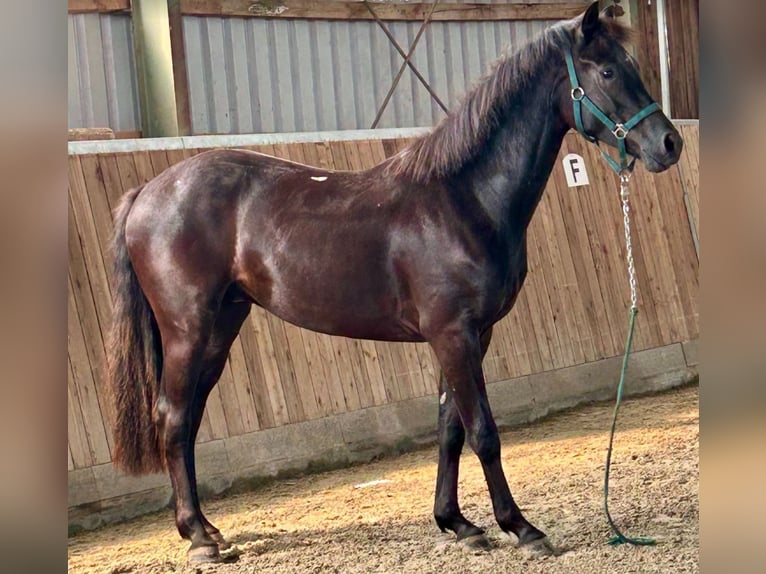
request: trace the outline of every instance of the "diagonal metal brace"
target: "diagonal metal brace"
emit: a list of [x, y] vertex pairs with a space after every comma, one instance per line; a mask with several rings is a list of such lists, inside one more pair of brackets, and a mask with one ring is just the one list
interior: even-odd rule
[[374, 11], [368, 2], [364, 0], [364, 4], [379, 26], [389, 39], [398, 52], [405, 59], [375, 117], [370, 129], [375, 128], [380, 120], [401, 77], [406, 67], [409, 67], [431, 96], [446, 114], [450, 111], [448, 109], [410, 60], [417, 45], [431, 18], [438, 2], [433, 3], [429, 12], [421, 25], [408, 53], [405, 53], [393, 35]]

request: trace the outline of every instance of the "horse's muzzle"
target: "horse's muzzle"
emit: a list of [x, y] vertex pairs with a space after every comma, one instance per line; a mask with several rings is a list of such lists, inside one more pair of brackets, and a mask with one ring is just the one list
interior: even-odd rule
[[682, 137], [675, 127], [671, 126], [655, 138], [651, 138], [658, 143], [648, 149], [644, 147], [641, 151], [641, 157], [648, 171], [655, 173], [665, 171], [673, 165], [678, 162], [684, 145]]

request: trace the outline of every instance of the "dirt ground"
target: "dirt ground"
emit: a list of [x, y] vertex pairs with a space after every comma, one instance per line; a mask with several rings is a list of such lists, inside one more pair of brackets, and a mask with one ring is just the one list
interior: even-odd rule
[[233, 563], [192, 567], [186, 565], [186, 543], [176, 533], [169, 510], [126, 523], [69, 538], [69, 573], [178, 573], [182, 574], [309, 573], [567, 573], [668, 573], [699, 572], [698, 475], [698, 386], [624, 402], [620, 412], [610, 487], [610, 509], [615, 522], [630, 536], [653, 536], [659, 543], [654, 547], [608, 546], [610, 534], [603, 511], [603, 466], [613, 405], [604, 404], [579, 408], [503, 434], [503, 463], [514, 496], [529, 520], [544, 531], [561, 554], [537, 559], [522, 551], [496, 527], [481, 469], [473, 454], [465, 451], [461, 463], [460, 498], [465, 516], [487, 529], [493, 547], [488, 551], [471, 550], [440, 533], [431, 516], [436, 469], [436, 447], [347, 469], [277, 483], [258, 491], [203, 503], [206, 515], [235, 546]]

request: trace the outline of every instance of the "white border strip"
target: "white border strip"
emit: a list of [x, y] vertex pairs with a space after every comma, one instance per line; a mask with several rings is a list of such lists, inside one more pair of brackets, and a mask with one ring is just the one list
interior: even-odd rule
[[376, 129], [311, 132], [252, 134], [190, 136], [181, 137], [125, 139], [78, 141], [68, 142], [68, 154], [73, 155], [178, 149], [226, 147], [295, 143], [312, 143], [338, 141], [373, 140], [414, 137], [428, 133], [431, 128], [391, 128], [387, 129]]
[[[68, 142], [68, 155], [74, 155], [143, 151], [244, 146], [299, 143], [313, 143], [339, 141], [370, 140], [378, 140], [415, 137], [428, 133], [432, 128], [389, 128], [385, 129], [374, 129], [310, 132], [253, 134], [209, 135], [177, 137], [76, 141]], [[692, 119], [690, 120], [672, 120], [675, 125], [697, 125], [700, 120]]]

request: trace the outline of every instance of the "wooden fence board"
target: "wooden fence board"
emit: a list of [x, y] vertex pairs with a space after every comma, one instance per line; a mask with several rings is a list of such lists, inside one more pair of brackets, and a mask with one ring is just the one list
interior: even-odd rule
[[[108, 257], [108, 251], [113, 231], [112, 219], [111, 215], [112, 211], [108, 200], [103, 173], [98, 156], [91, 155], [80, 156], [83, 175], [86, 181], [90, 182], [88, 193], [94, 227], [98, 240], [98, 248], [103, 259], [105, 252]], [[108, 280], [107, 287], [111, 286], [111, 267], [105, 259], [103, 266]]]
[[344, 338], [340, 337], [328, 337], [336, 364], [338, 380], [343, 391], [345, 402], [346, 411], [357, 410], [362, 407], [360, 397], [349, 348]]
[[348, 411], [346, 393], [342, 383], [335, 354], [333, 347], [331, 338], [326, 335], [317, 335], [318, 350], [321, 364], [324, 370], [324, 377], [327, 382], [328, 395], [331, 403], [330, 413], [334, 414]]
[[288, 422], [298, 422], [307, 420], [301, 395], [301, 385], [296, 376], [296, 372], [286, 332], [286, 323], [267, 312], [266, 317], [272, 337], [274, 357], [276, 361], [287, 413]]
[[74, 397], [78, 401], [82, 415], [83, 430], [86, 437], [90, 455], [90, 464], [108, 463], [111, 459], [110, 448], [104, 423], [105, 417], [102, 413], [97, 394], [94, 376], [96, 365], [92, 363], [87, 351], [85, 340], [71, 288], [68, 291], [68, 324], [68, 349], [72, 367], [72, 372], [74, 384], [72, 388]]
[[384, 343], [390, 354], [392, 361], [392, 383], [399, 391], [399, 400], [405, 400], [416, 396], [412, 379], [413, 367], [405, 351], [404, 344], [400, 343]]
[[[99, 403], [101, 413], [107, 428], [111, 428], [113, 422], [111, 413], [106, 402], [105, 387], [105, 344], [102, 336], [97, 314], [79, 250], [79, 244], [72, 242], [74, 233], [70, 230], [70, 248], [73, 252], [70, 263], [68, 290], [71, 296], [76, 314], [68, 317], [68, 322], [77, 322], [83, 334], [82, 338], [89, 363], [89, 369], [95, 384], [94, 391]], [[113, 444], [112, 433], [108, 432], [106, 436], [111, 451]]]
[[252, 351], [258, 354], [262, 371], [262, 383], [270, 404], [271, 419], [270, 426], [280, 426], [289, 423], [289, 415], [282, 385], [281, 375], [277, 361], [273, 338], [266, 313], [262, 308], [254, 306], [244, 326], [245, 331], [249, 327], [254, 337], [255, 345]]
[[680, 131], [684, 140], [684, 149], [679, 163], [684, 189], [684, 193], [695, 245], [698, 251], [699, 241], [699, 145], [697, 134], [699, 130], [699, 125], [681, 125]]
[[156, 174], [153, 165], [152, 167], [150, 152], [144, 151], [138, 151], [133, 153], [133, 157], [135, 166], [136, 173], [138, 177], [138, 184], [143, 185], [152, 179]]
[[122, 190], [125, 192], [142, 184], [139, 178], [136, 168], [133, 154], [129, 153], [119, 153], [114, 154], [117, 165], [121, 183], [122, 183]]
[[363, 340], [358, 342], [362, 352], [362, 355], [365, 368], [370, 385], [370, 390], [373, 400], [373, 405], [381, 405], [387, 403], [386, 385], [381, 366], [377, 346], [374, 341], [367, 340]]
[[372, 391], [363, 356], [363, 350], [360, 341], [355, 339], [346, 339], [345, 342], [348, 351], [350, 374], [359, 399], [359, 404], [358, 408], [366, 408], [375, 405], [375, 401]]
[[158, 175], [170, 166], [170, 163], [168, 159], [167, 152], [164, 150], [157, 150], [149, 152], [149, 158], [152, 168], [154, 174]]
[[68, 358], [67, 380], [68, 384], [67, 403], [68, 427], [68, 445], [70, 454], [74, 468], [85, 468], [91, 466], [95, 463], [92, 458], [85, 430], [85, 424], [83, 420], [77, 389], [77, 385], [75, 381], [70, 360]]
[[[521, 328], [519, 322], [519, 312], [513, 308], [510, 313], [501, 321], [496, 324], [493, 329], [492, 342], [496, 346], [500, 364], [499, 368], [508, 370], [505, 378], [511, 378], [531, 372], [528, 352], [522, 338]], [[499, 370], [498, 377], [503, 372]]]
[[268, 392], [258, 347], [259, 342], [253, 329], [247, 321], [243, 325], [239, 334], [248, 375], [250, 392], [252, 396], [260, 428], [270, 428], [275, 426], [275, 419], [272, 409], [272, 404]]
[[[509, 333], [505, 332], [509, 329], [507, 319], [500, 324], [497, 324], [493, 329], [492, 338], [483, 362], [486, 380], [491, 382], [509, 379], [513, 377], [511, 365], [514, 362], [516, 353]], [[438, 388], [438, 380], [434, 380], [434, 385]]]
[[202, 416], [196, 439], [196, 443], [203, 443], [212, 440], [212, 430], [207, 409], [205, 409]]
[[258, 430], [262, 428], [256, 407], [256, 404], [251, 387], [245, 348], [242, 343], [242, 337], [238, 336], [232, 346], [229, 357], [229, 362], [233, 385], [231, 389], [224, 386], [221, 387], [221, 394], [229, 435], [235, 436]]
[[[237, 338], [232, 346], [227, 363], [216, 387], [220, 394], [221, 408], [227, 436], [238, 436], [258, 429], [257, 417], [249, 392], [249, 380], [242, 356], [241, 342]], [[244, 370], [244, 375], [235, 372], [238, 367]]]
[[210, 439], [213, 440], [225, 438], [229, 436], [227, 423], [223, 406], [221, 391], [222, 385], [231, 385], [231, 373], [229, 365], [227, 361], [218, 383], [212, 390], [208, 398], [205, 413], [209, 420], [210, 424]]
[[[75, 253], [81, 253], [85, 271], [80, 276], [86, 275], [96, 307], [101, 333], [106, 333], [111, 320], [111, 298], [107, 274], [102, 256], [99, 238], [94, 221], [84, 177], [79, 161], [73, 161], [79, 158], [70, 158], [69, 181], [69, 203], [72, 215], [70, 219], [70, 234], [76, 234], [80, 247]], [[75, 244], [74, 236], [70, 236], [70, 248]]]
[[317, 418], [321, 415], [315, 392], [313, 380], [310, 366], [303, 341], [301, 329], [288, 323], [284, 323], [285, 335], [294, 371], [297, 390], [305, 420], [309, 420]]
[[312, 383], [312, 388], [317, 406], [319, 415], [326, 416], [332, 413], [334, 409], [339, 408], [339, 404], [333, 402], [334, 397], [331, 395], [320, 352], [320, 348], [319, 335], [307, 330], [301, 330], [301, 334]]
[[171, 166], [190, 157], [185, 152], [185, 150], [181, 149], [174, 149], [170, 150], [166, 150], [167, 163]]
[[117, 208], [120, 199], [126, 189], [124, 189], [119, 170], [119, 168], [115, 154], [101, 154], [97, 156], [98, 160], [98, 165], [102, 175], [105, 194], [109, 210], [112, 212]]

